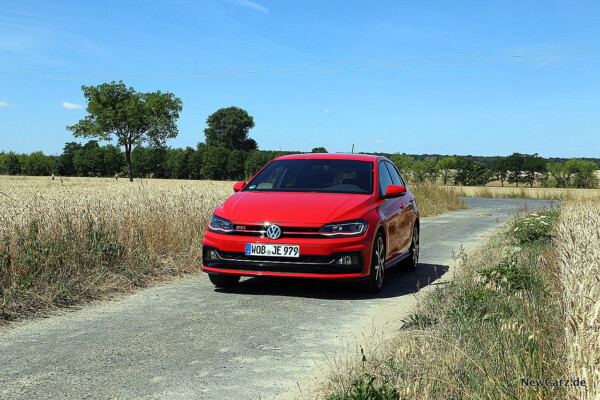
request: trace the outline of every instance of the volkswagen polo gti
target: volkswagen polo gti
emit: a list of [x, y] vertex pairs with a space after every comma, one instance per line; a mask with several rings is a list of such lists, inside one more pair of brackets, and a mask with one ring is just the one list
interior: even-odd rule
[[323, 279], [357, 280], [363, 289], [370, 292], [377, 292], [382, 287], [386, 268], [401, 262], [409, 270], [417, 269], [419, 253], [419, 213], [413, 194], [408, 190], [396, 166], [386, 157], [348, 154], [303, 154], [278, 157], [265, 166], [248, 182], [239, 182], [234, 185], [234, 194], [222, 205], [215, 210], [206, 229], [203, 245], [203, 269], [215, 286], [224, 287], [235, 285], [242, 276], [272, 276]]

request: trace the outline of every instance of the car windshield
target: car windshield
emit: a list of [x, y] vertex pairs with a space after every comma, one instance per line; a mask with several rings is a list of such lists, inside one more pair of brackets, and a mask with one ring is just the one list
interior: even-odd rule
[[373, 190], [374, 163], [367, 161], [328, 159], [292, 159], [288, 160], [277, 160], [272, 162], [246, 185], [245, 191], [309, 192], [338, 193], [371, 194]]

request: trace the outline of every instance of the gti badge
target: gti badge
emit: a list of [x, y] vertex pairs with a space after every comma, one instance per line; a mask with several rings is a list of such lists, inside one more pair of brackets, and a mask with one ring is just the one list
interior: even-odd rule
[[275, 225], [270, 225], [267, 229], [266, 233], [268, 238], [272, 239], [273, 240], [278, 239], [281, 235], [281, 228], [277, 225], [273, 224]]

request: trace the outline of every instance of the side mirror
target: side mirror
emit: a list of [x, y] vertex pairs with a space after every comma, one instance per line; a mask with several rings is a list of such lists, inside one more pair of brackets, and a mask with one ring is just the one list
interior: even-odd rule
[[403, 196], [406, 194], [407, 190], [404, 186], [393, 185], [389, 185], [386, 190], [385, 197], [388, 198], [394, 198]]
[[233, 188], [234, 192], [238, 192], [242, 190], [245, 187], [246, 183], [245, 181], [241, 181], [243, 182], [238, 182], [234, 184]]

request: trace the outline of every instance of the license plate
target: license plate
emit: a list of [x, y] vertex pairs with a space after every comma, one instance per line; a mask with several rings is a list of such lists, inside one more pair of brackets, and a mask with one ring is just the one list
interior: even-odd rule
[[248, 255], [266, 256], [279, 257], [286, 257], [299, 258], [299, 245], [292, 245], [270, 244], [256, 244], [246, 243], [246, 249], [245, 254]]

